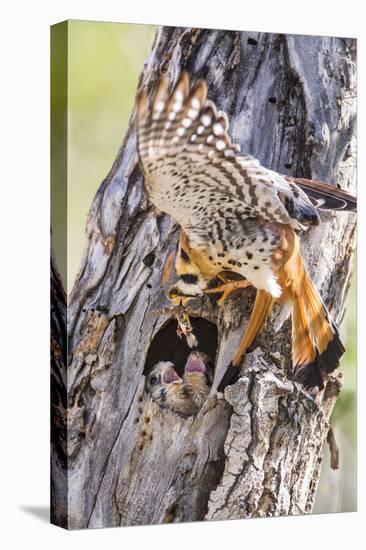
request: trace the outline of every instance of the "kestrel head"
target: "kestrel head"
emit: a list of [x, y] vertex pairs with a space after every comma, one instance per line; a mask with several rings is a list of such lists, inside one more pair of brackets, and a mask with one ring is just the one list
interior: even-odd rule
[[179, 377], [174, 368], [174, 364], [170, 362], [162, 361], [155, 365], [148, 377], [146, 383], [146, 390], [157, 404], [162, 407], [167, 406], [173, 394], [180, 391], [183, 385], [183, 381], [181, 377]]
[[186, 388], [191, 398], [196, 404], [199, 409], [202, 406], [209, 393], [212, 384], [214, 372], [214, 366], [209, 357], [201, 351], [196, 350], [190, 353], [187, 360], [183, 377]]
[[183, 379], [176, 373], [173, 363], [166, 361], [161, 361], [155, 365], [148, 377], [146, 383], [146, 389], [153, 401], [162, 408], [170, 409], [171, 411], [184, 416], [188, 416], [197, 413], [197, 406], [191, 398], [185, 386]]
[[187, 302], [191, 299], [197, 298], [198, 296], [202, 296], [202, 291], [199, 285], [195, 283], [187, 283], [180, 277], [175, 283], [168, 291], [168, 297], [174, 306], [186, 306]]

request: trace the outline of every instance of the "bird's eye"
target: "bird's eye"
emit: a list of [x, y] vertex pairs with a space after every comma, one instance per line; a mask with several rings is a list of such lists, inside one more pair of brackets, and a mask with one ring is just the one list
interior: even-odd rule
[[172, 288], [169, 292], [169, 298], [172, 299], [177, 298], [175, 297], [179, 296], [179, 292], [177, 288]]
[[152, 386], [156, 385], [159, 381], [159, 377], [156, 375], [154, 374], [150, 376], [149, 380], [149, 384]]

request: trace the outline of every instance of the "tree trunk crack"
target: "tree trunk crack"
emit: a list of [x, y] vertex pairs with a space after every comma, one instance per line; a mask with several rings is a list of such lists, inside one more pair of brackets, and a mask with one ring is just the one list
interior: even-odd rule
[[[107, 455], [106, 456], [99, 482], [98, 488], [93, 499], [93, 503], [91, 511], [88, 517], [87, 524], [86, 526], [89, 527], [90, 523], [96, 504], [102, 484], [107, 470], [108, 463], [118, 440], [125, 422], [129, 415], [132, 406], [135, 400], [135, 397], [138, 390], [138, 385], [135, 390], [126, 413], [123, 418], [117, 434], [111, 447]], [[114, 492], [116, 489], [115, 485]]]

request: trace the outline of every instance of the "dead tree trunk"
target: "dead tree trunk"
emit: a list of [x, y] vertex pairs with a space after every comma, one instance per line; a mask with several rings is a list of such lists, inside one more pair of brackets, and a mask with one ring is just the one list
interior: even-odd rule
[[[112, 170], [97, 192], [88, 218], [85, 255], [71, 296], [69, 314], [68, 421], [68, 528], [96, 527], [227, 518], [284, 515], [312, 512], [330, 414], [341, 386], [340, 376], [330, 377], [323, 392], [306, 392], [291, 381], [290, 334], [289, 321], [275, 334], [276, 309], [252, 350], [243, 361], [242, 377], [213, 407], [187, 419], [159, 410], [144, 393], [144, 372], [159, 355], [166, 353], [175, 332], [167, 314], [158, 316], [153, 312], [167, 305], [161, 287], [161, 268], [178, 241], [178, 228], [168, 216], [156, 212], [145, 198], [136, 153], [134, 117]], [[210, 98], [229, 115], [231, 135], [244, 151], [255, 156], [266, 166], [282, 173], [340, 183], [344, 188], [353, 190], [355, 164], [354, 147], [355, 103], [355, 41], [346, 39], [173, 28], [159, 29], [139, 82], [151, 90], [162, 71], [175, 81], [182, 69], [187, 69], [193, 81], [202, 76], [207, 81]], [[354, 214], [342, 213], [323, 215], [323, 224], [302, 236], [302, 251], [309, 271], [335, 319], [340, 320], [351, 267], [355, 228]], [[192, 316], [198, 317], [196, 334], [217, 350], [216, 376], [220, 378], [236, 344], [245, 329], [253, 298], [251, 290], [232, 297], [222, 310], [208, 297], [189, 308]]]
[[62, 527], [67, 527], [67, 514], [68, 510], [67, 493], [67, 392], [66, 385], [67, 373], [66, 369], [67, 361], [67, 329], [66, 325], [67, 309], [66, 295], [52, 255], [51, 260], [51, 279], [50, 283], [51, 291], [51, 313], [50, 317], [51, 329], [50, 353], [51, 357], [51, 522]]

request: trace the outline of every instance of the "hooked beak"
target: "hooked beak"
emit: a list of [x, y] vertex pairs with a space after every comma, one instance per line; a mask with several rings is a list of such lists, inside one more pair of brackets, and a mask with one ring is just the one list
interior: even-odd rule
[[185, 307], [187, 303], [187, 301], [193, 298], [195, 298], [198, 296], [180, 296], [180, 295], [173, 298], [169, 297], [170, 302], [175, 306], [181, 307]]

